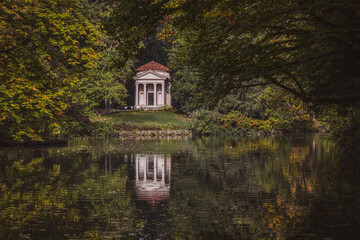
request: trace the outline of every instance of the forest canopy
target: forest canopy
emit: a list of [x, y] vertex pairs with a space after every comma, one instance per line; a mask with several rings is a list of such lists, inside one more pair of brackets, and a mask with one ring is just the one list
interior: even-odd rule
[[126, 36], [130, 46], [136, 46], [145, 36], [157, 32], [160, 39], [174, 42], [176, 55], [174, 64], [185, 65], [198, 69], [202, 76], [202, 85], [217, 91], [219, 94], [247, 86], [274, 84], [307, 101], [323, 103], [354, 104], [359, 102], [360, 93], [353, 88], [359, 87], [360, 61], [359, 27], [360, 23], [360, 6], [357, 0], [341, 1], [324, 0], [312, 2], [300, 0], [258, 1], [199, 0], [147, 1], [138, 1], [116, 1], [117, 9], [111, 19], [109, 26], [122, 37]]

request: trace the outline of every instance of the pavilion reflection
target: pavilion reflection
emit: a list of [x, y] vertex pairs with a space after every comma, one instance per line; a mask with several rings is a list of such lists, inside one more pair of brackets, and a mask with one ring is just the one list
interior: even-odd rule
[[171, 161], [170, 155], [159, 154], [135, 154], [135, 161], [136, 193], [139, 200], [145, 201], [150, 204], [157, 204], [164, 200], [169, 199], [170, 189]]

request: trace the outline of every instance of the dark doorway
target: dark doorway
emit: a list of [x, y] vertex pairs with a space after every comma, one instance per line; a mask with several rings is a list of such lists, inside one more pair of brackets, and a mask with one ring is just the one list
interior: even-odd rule
[[148, 93], [148, 105], [154, 105], [154, 93]]

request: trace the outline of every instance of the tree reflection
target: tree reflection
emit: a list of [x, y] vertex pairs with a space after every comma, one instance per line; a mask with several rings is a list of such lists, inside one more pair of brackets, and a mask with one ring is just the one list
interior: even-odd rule
[[[86, 167], [81, 163], [88, 154], [71, 155], [71, 168], [67, 168], [66, 155], [61, 154], [63, 163], [55, 164], [58, 160], [53, 156], [52, 163], [47, 162], [45, 157], [18, 160], [6, 166], [1, 175], [0, 218], [0, 239], [18, 239], [29, 238], [33, 239], [54, 238], [70, 238], [74, 239], [95, 238], [116, 238], [137, 232], [141, 229], [143, 224], [135, 219], [133, 200], [131, 194], [127, 194], [127, 170], [125, 166], [113, 170], [112, 174], [101, 174], [100, 165], [91, 163]], [[109, 156], [103, 156], [109, 163]]]
[[[185, 239], [189, 238], [194, 239], [268, 239], [311, 238], [318, 239], [325, 236], [332, 236], [326, 226], [321, 226], [323, 232], [317, 230], [313, 232], [311, 223], [317, 218], [325, 222], [328, 217], [328, 213], [320, 212], [320, 217], [314, 204], [323, 198], [324, 192], [319, 189], [326, 189], [326, 201], [343, 202], [338, 197], [336, 191], [329, 195], [329, 190], [335, 184], [335, 178], [330, 184], [326, 179], [327, 172], [334, 177], [334, 171], [338, 172], [341, 167], [337, 164], [340, 158], [334, 144], [325, 140], [313, 138], [300, 138], [289, 141], [285, 138], [254, 138], [250, 139], [226, 139], [220, 143], [214, 142], [210, 139], [200, 140], [192, 154], [186, 153], [179, 154], [174, 157], [173, 178], [171, 195], [169, 207], [173, 219], [172, 235], [176, 238]], [[351, 230], [360, 223], [348, 224], [347, 230]], [[312, 232], [313, 235], [305, 235], [304, 232]], [[353, 231], [348, 236], [356, 236]], [[340, 218], [337, 224], [342, 225]], [[345, 194], [353, 194], [353, 190]], [[342, 209], [341, 205], [335, 208]], [[350, 186], [348, 181], [345, 186]]]
[[360, 213], [360, 183], [357, 170], [350, 167], [341, 159], [341, 153], [334, 143], [316, 136], [249, 138], [202, 138], [190, 140], [166, 139], [150, 141], [128, 142], [117, 139], [108, 139], [99, 142], [92, 139], [73, 141], [69, 147], [7, 151], [0, 150], [0, 163], [4, 166], [0, 170], [0, 239], [32, 238], [37, 239], [68, 238], [75, 239], [124, 239], [141, 237], [147, 239], [321, 239], [325, 238], [342, 239], [356, 239]]

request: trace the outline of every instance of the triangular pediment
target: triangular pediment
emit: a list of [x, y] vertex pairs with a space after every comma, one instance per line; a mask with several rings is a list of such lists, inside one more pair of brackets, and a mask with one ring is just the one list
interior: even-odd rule
[[165, 76], [150, 70], [149, 70], [134, 77], [135, 80], [164, 80], [168, 78]]

